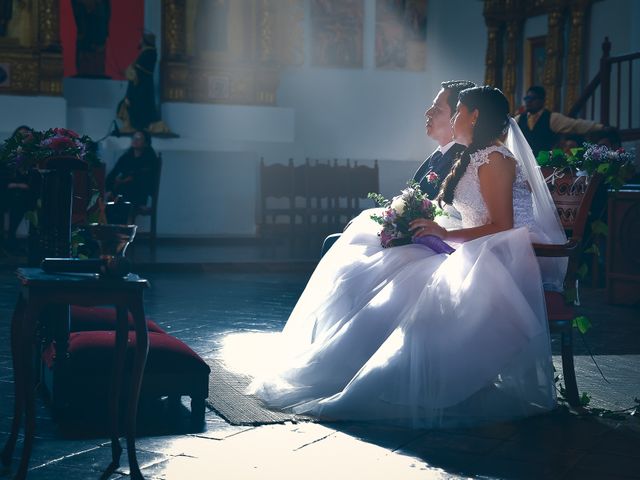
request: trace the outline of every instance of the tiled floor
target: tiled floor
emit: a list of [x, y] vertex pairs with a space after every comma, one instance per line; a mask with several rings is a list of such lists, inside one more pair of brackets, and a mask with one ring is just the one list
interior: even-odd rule
[[[475, 429], [439, 431], [411, 430], [360, 423], [323, 424], [309, 423], [245, 427], [231, 426], [212, 412], [207, 413], [203, 431], [189, 431], [187, 407], [171, 416], [163, 402], [141, 403], [138, 445], [138, 457], [146, 478], [160, 479], [299, 478], [366, 479], [455, 478], [607, 479], [640, 478], [640, 419], [625, 414], [612, 418], [577, 414], [561, 407], [548, 415]], [[301, 291], [313, 264], [312, 255], [300, 256], [293, 262], [250, 245], [160, 246], [155, 263], [143, 256], [142, 245], [136, 253], [140, 267], [152, 284], [145, 301], [146, 313], [204, 357], [213, 354], [225, 334], [242, 330], [280, 330]], [[583, 302], [595, 326], [586, 336], [587, 344], [610, 384], [602, 379], [581, 340], [577, 339], [577, 371], [580, 388], [590, 394], [594, 405], [618, 410], [634, 405], [634, 397], [640, 397], [640, 310], [605, 305], [603, 291], [583, 289]], [[45, 404], [39, 400], [36, 438], [29, 479], [99, 479], [110, 461], [110, 448], [100, 412], [71, 424], [54, 423]], [[8, 432], [13, 399], [11, 360], [8, 344], [9, 318], [18, 288], [10, 267], [0, 272], [0, 441]], [[109, 478], [126, 478], [128, 473], [125, 451], [121, 468]], [[0, 478], [9, 478], [12, 471], [1, 471]]]

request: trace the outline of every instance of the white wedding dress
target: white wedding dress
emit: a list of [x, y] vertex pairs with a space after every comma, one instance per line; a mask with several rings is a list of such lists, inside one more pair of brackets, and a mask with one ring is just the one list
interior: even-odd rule
[[[556, 405], [550, 347], [540, 269], [530, 242], [546, 240], [535, 224], [531, 195], [519, 163], [513, 189], [514, 229], [458, 245], [453, 255], [437, 254], [421, 244], [382, 249], [378, 235], [380, 226], [369, 218], [374, 209], [362, 212], [320, 262], [280, 334], [242, 334], [229, 339], [222, 356], [231, 368], [243, 371], [255, 377], [250, 389], [272, 407], [332, 419], [387, 421], [414, 427], [462, 426], [516, 418], [547, 411]], [[485, 224], [488, 213], [479, 189], [478, 168], [489, 160], [488, 154], [496, 150], [513, 157], [504, 146], [495, 146], [476, 152], [455, 191], [454, 205], [461, 215], [463, 228]]]

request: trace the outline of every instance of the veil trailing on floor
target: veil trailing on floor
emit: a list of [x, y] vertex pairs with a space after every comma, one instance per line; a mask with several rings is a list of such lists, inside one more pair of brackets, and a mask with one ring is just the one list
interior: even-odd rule
[[[532, 194], [534, 217], [537, 224], [546, 237], [547, 243], [556, 244], [564, 244], [568, 240], [559, 218], [555, 204], [531, 149], [516, 121], [511, 117], [506, 144], [507, 148], [512, 152], [524, 171]], [[567, 267], [567, 258], [545, 258], [540, 260], [543, 282], [547, 288], [551, 287], [561, 291]]]

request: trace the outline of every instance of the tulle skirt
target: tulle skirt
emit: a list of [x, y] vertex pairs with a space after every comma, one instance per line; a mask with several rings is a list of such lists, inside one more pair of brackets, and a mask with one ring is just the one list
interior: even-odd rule
[[416, 428], [472, 425], [527, 416], [552, 409], [556, 403], [548, 328], [539, 266], [532, 250], [530, 232], [523, 227], [460, 244], [452, 255], [437, 254], [421, 244], [382, 249], [377, 234], [380, 227], [369, 218], [371, 211], [365, 211], [358, 217], [319, 263], [281, 333], [271, 334], [244, 334], [231, 337], [223, 350], [223, 359], [229, 367], [254, 376], [250, 389], [270, 407], [313, 415], [330, 420], [364, 420], [396, 423]]

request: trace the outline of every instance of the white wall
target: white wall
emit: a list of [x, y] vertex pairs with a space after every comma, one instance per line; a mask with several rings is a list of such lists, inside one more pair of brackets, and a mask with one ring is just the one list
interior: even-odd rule
[[43, 130], [52, 127], [65, 126], [67, 121], [67, 103], [63, 97], [38, 96], [0, 95], [0, 132], [1, 138], [5, 138], [11, 134], [18, 125], [28, 125], [37, 130]]

